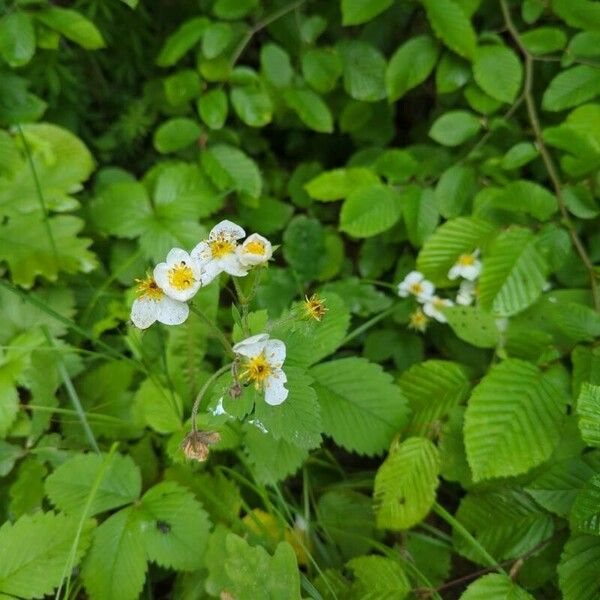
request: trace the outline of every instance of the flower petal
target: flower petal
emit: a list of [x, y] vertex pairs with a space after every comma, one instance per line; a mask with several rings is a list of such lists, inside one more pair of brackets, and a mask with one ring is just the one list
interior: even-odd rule
[[269, 377], [268, 377], [265, 383], [265, 402], [273, 407], [281, 404], [287, 399], [289, 392], [285, 385], [287, 378], [282, 370], [277, 370]]
[[243, 228], [229, 220], [223, 220], [212, 228], [209, 235], [209, 239], [213, 239], [223, 235], [226, 239], [237, 240], [244, 238], [246, 234]]
[[448, 279], [453, 280], [457, 279], [461, 274], [461, 266], [457, 264], [454, 264], [450, 269], [448, 272]]
[[165, 295], [161, 300], [157, 302], [158, 306], [157, 315], [157, 320], [162, 323], [168, 325], [178, 325], [184, 322], [187, 318], [189, 314], [189, 308], [187, 304], [171, 298]]
[[264, 349], [269, 337], [267, 333], [255, 335], [250, 337], [237, 343], [233, 347], [234, 353], [251, 358], [261, 353]]
[[435, 292], [435, 287], [431, 281], [425, 280], [421, 280], [422, 291], [418, 297], [418, 301], [425, 301], [433, 297], [433, 295]]
[[151, 326], [157, 319], [160, 301], [144, 298], [139, 298], [133, 301], [130, 319], [136, 327], [140, 329], [145, 329]]
[[406, 283], [409, 287], [412, 284], [420, 282], [424, 280], [424, 276], [421, 272], [417, 271], [412, 271], [407, 274], [402, 283]]
[[[240, 262], [244, 266], [254, 266], [260, 264], [265, 263], [271, 259], [273, 252], [271, 243], [269, 240], [257, 233], [254, 233], [245, 240], [242, 245], [237, 247], [236, 252]], [[257, 252], [252, 250], [260, 250]]]
[[166, 262], [161, 262], [155, 266], [153, 274], [154, 279], [159, 288], [163, 290], [170, 285], [168, 275], [169, 267]]
[[221, 269], [225, 272], [233, 276], [237, 276], [239, 277], [246, 276], [248, 273], [247, 269], [241, 264], [237, 255], [233, 253], [222, 257], [223, 258], [218, 259], [218, 263]]
[[205, 240], [199, 243], [194, 247], [190, 253], [190, 255], [193, 259], [198, 261], [202, 263], [211, 259], [212, 255], [209, 243]]
[[219, 261], [211, 260], [210, 261], [204, 262], [200, 264], [200, 273], [199, 277], [202, 286], [205, 286], [212, 282], [213, 280], [221, 274], [222, 270], [218, 262]]
[[269, 339], [266, 343], [264, 348], [266, 357], [269, 364], [274, 366], [281, 367], [286, 357], [286, 347], [284, 342], [280, 340], [276, 339]]
[[191, 258], [189, 253], [184, 250], [180, 248], [173, 248], [168, 252], [165, 263], [170, 266], [177, 263], [183, 263], [187, 264], [191, 262]]

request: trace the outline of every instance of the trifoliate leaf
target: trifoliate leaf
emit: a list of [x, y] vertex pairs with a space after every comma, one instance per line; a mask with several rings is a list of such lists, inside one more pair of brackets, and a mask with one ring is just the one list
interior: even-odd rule
[[438, 450], [428, 439], [420, 437], [412, 437], [393, 447], [388, 456], [376, 473], [373, 494], [377, 527], [396, 530], [407, 529], [419, 523], [429, 512], [435, 500], [440, 462]]
[[534, 600], [534, 597], [516, 584], [508, 576], [498, 573], [491, 573], [479, 578], [469, 585], [465, 592], [460, 596], [460, 600]]
[[392, 439], [406, 423], [408, 412], [407, 401], [389, 375], [382, 370], [380, 366], [360, 358], [345, 358], [324, 363], [312, 368], [309, 372], [315, 380], [314, 386], [321, 406], [323, 426], [325, 433], [333, 438], [336, 443], [351, 451], [361, 454], [372, 455], [379, 454], [388, 447]]
[[77, 454], [62, 464], [45, 480], [46, 493], [56, 508], [79, 517], [90, 495], [93, 494], [93, 500], [86, 515], [88, 517], [122, 506], [136, 500], [141, 492], [141, 477], [139, 469], [130, 457], [117, 454], [111, 456], [99, 454]]

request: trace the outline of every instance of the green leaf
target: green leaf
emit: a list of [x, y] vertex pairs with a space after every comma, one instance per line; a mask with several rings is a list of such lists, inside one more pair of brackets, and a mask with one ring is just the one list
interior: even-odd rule
[[597, 576], [600, 565], [600, 536], [574, 535], [565, 544], [558, 568], [559, 586], [565, 600], [594, 600], [600, 593], [600, 581]]
[[342, 75], [343, 67], [340, 57], [334, 49], [315, 48], [311, 48], [302, 54], [302, 74], [307, 83], [319, 93], [327, 93], [334, 89], [340, 76]]
[[519, 142], [510, 148], [503, 157], [501, 163], [502, 168], [508, 170], [517, 169], [527, 164], [536, 158], [539, 154], [537, 148], [530, 142]]
[[387, 448], [392, 439], [406, 423], [408, 414], [407, 403], [399, 388], [393, 384], [392, 378], [377, 365], [371, 363], [364, 359], [355, 357], [331, 361], [314, 367], [309, 371], [315, 381], [314, 385], [321, 407], [324, 432], [331, 436], [338, 445], [360, 454], [373, 455], [378, 454]]
[[582, 383], [577, 403], [577, 413], [579, 421], [579, 427], [583, 440], [589, 445], [595, 447], [600, 447], [600, 386], [589, 383]]
[[0, 256], [4, 256], [8, 262], [13, 282], [25, 288], [31, 288], [37, 276], [41, 275], [51, 281], [55, 281], [60, 271], [69, 273], [88, 272], [94, 269], [96, 265], [95, 255], [87, 249], [91, 244], [91, 239], [76, 237], [85, 225], [81, 219], [71, 216], [50, 217], [45, 224], [45, 218], [40, 212], [13, 217], [6, 223], [0, 226]]
[[219, 18], [230, 20], [236, 20], [246, 16], [258, 6], [258, 0], [217, 0], [212, 9], [215, 15]]
[[476, 35], [469, 19], [459, 4], [453, 0], [421, 0], [426, 10], [428, 19], [435, 33], [449, 49], [470, 60], [475, 57], [477, 42]]
[[181, 430], [182, 405], [181, 401], [177, 393], [170, 389], [164, 387], [152, 379], [146, 379], [140, 386], [133, 399], [134, 406], [140, 421], [149, 426], [159, 433], [171, 433]]
[[0, 396], [4, 400], [0, 406], [0, 439], [6, 437], [10, 430], [17, 416], [19, 409], [19, 396], [17, 391], [10, 376], [0, 371]]
[[576, 28], [580, 28], [585, 30], [600, 31], [600, 6], [595, 2], [588, 0], [552, 0], [552, 10], [569, 25]]
[[447, 319], [449, 325], [457, 336], [461, 339], [475, 346], [482, 348], [495, 348], [499, 344], [500, 336], [496, 320], [493, 316], [477, 307], [456, 305], [450, 307], [444, 308], [444, 314]]
[[198, 140], [202, 131], [199, 125], [191, 119], [182, 117], [177, 117], [164, 122], [159, 127], [155, 132], [153, 139], [153, 144], [156, 150], [162, 154], [172, 153], [187, 147]]
[[555, 27], [540, 27], [520, 34], [521, 41], [527, 50], [533, 54], [546, 54], [562, 50], [567, 44], [567, 36], [563, 30]]
[[255, 198], [260, 196], [262, 188], [262, 179], [261, 174], [255, 162], [239, 149], [225, 144], [221, 144], [211, 147], [202, 154], [202, 163], [207, 173], [220, 189], [232, 188], [240, 192], [244, 192]]
[[471, 201], [477, 188], [476, 177], [476, 173], [472, 167], [460, 165], [454, 165], [445, 171], [441, 176], [435, 190], [435, 196], [440, 213], [445, 218], [453, 218], [469, 212]]
[[36, 41], [35, 32], [30, 18], [26, 13], [18, 11], [6, 13], [0, 22], [0, 54], [9, 66], [14, 68], [22, 66], [28, 63], [32, 58], [35, 52]]
[[526, 180], [520, 180], [512, 182], [505, 186], [498, 198], [498, 208], [505, 210], [527, 213], [539, 220], [546, 221], [558, 211], [558, 204], [556, 196], [544, 187], [534, 182]]
[[437, 430], [453, 408], [464, 401], [468, 397], [470, 386], [465, 369], [456, 363], [434, 359], [421, 362], [414, 365], [404, 372], [398, 380], [398, 384], [404, 396], [408, 399], [411, 412], [411, 417], [407, 430], [411, 435], [426, 435]]
[[156, 60], [157, 65], [163, 67], [171, 66], [178, 62], [186, 53], [198, 43], [209, 23], [208, 19], [204, 17], [195, 17], [184, 22], [179, 26], [177, 30], [166, 39]]
[[391, 58], [386, 71], [386, 87], [388, 99], [391, 102], [398, 100], [409, 90], [423, 83], [430, 75], [437, 61], [439, 54], [439, 48], [435, 41], [428, 35], [420, 35], [412, 38], [399, 47]]
[[409, 186], [402, 195], [402, 203], [403, 217], [406, 227], [409, 240], [414, 247], [421, 247], [436, 229], [439, 221], [439, 216], [438, 205], [436, 201], [434, 193], [429, 189], [421, 189], [416, 186]]
[[447, 94], [458, 90], [468, 82], [471, 76], [469, 65], [459, 57], [449, 52], [444, 52], [437, 66], [435, 77], [436, 87], [438, 94]]
[[269, 83], [279, 88], [284, 88], [290, 85], [294, 73], [289, 54], [281, 46], [271, 43], [267, 43], [262, 46], [260, 52], [260, 59], [261, 69]]
[[379, 178], [369, 169], [361, 167], [336, 169], [324, 172], [311, 179], [304, 187], [311, 198], [321, 201], [327, 202], [341, 199], [346, 197], [360, 188], [372, 186], [379, 183]]
[[[50, 594], [62, 582], [65, 566], [70, 559], [70, 555], [79, 524], [79, 519], [60, 514], [38, 512], [34, 514], [22, 516], [15, 523], [5, 522], [0, 529], [0, 593], [26, 598], [41, 598]], [[88, 546], [90, 526], [85, 524], [74, 557], [73, 566], [77, 565]]]
[[534, 600], [534, 597], [516, 584], [506, 575], [498, 573], [491, 573], [481, 577], [470, 584], [463, 594], [460, 596], [460, 600]]
[[572, 531], [592, 535], [600, 536], [600, 474], [596, 474], [588, 481], [578, 493], [571, 508], [570, 517], [570, 522]]
[[387, 457], [376, 473], [373, 494], [377, 527], [396, 530], [408, 529], [423, 520], [430, 510], [435, 500], [440, 462], [438, 450], [428, 439], [420, 437], [411, 437], [392, 449]]
[[465, 418], [465, 442], [468, 460], [472, 470], [474, 481], [521, 474], [547, 460], [560, 439], [561, 427], [564, 418], [567, 399], [562, 391], [535, 366], [522, 360], [508, 359], [492, 368], [476, 387], [470, 398]]
[[234, 32], [232, 27], [229, 23], [217, 22], [213, 22], [208, 25], [203, 33], [202, 42], [202, 51], [205, 57], [209, 59], [215, 58], [224, 52], [226, 48], [230, 45], [234, 37]]
[[596, 68], [585, 65], [579, 65], [563, 71], [556, 75], [544, 93], [542, 101], [542, 107], [548, 111], [559, 111], [576, 106], [594, 98], [600, 93], [600, 71]]
[[342, 0], [341, 4], [342, 18], [342, 25], [347, 26], [358, 25], [369, 21], [391, 6], [394, 0]]
[[443, 223], [426, 241], [417, 258], [417, 269], [438, 285], [448, 281], [447, 273], [462, 253], [470, 253], [479, 248], [494, 235], [495, 229], [490, 223], [476, 218], [460, 217]]
[[343, 42], [338, 46], [343, 60], [343, 78], [345, 91], [354, 99], [366, 102], [373, 102], [386, 98], [385, 79], [386, 61], [380, 51], [370, 44], [356, 40]]
[[210, 524], [207, 514], [189, 491], [172, 481], [164, 481], [151, 488], [143, 496], [138, 507], [139, 513], [141, 538], [148, 559], [163, 567], [189, 571], [196, 570], [201, 566], [210, 528]]
[[188, 103], [199, 95], [201, 91], [201, 81], [197, 71], [190, 69], [183, 69], [172, 74], [164, 79], [163, 83], [165, 96], [168, 103], [172, 106], [180, 109], [185, 108]]
[[292, 110], [294, 110], [302, 122], [310, 128], [321, 133], [331, 133], [333, 130], [333, 117], [327, 104], [323, 101], [319, 95], [308, 89], [289, 89], [284, 91], [283, 96], [286, 103]]
[[523, 69], [520, 59], [514, 51], [505, 46], [497, 45], [487, 45], [478, 47], [473, 67], [473, 71], [475, 80], [482, 90], [492, 97], [502, 102], [511, 103], [515, 100], [521, 87], [523, 76]]
[[228, 103], [226, 94], [222, 89], [216, 88], [203, 93], [197, 101], [197, 109], [200, 116], [206, 125], [212, 129], [221, 129], [226, 122], [228, 111]]
[[458, 146], [474, 136], [481, 128], [482, 124], [480, 120], [477, 116], [470, 112], [462, 110], [455, 110], [447, 112], [438, 118], [433, 124], [429, 132], [429, 136], [440, 144], [451, 147]]
[[40, 97], [28, 92], [29, 82], [25, 79], [17, 76], [7, 71], [3, 71], [0, 80], [0, 124], [5, 125], [14, 125], [39, 120], [44, 113], [47, 107], [47, 103], [43, 101]]
[[402, 213], [401, 196], [391, 187], [379, 184], [367, 187], [363, 187], [349, 194], [342, 206], [340, 214], [340, 230], [345, 232], [355, 237], [371, 237], [389, 229], [395, 225]]
[[352, 598], [360, 598], [364, 600], [390, 599], [402, 600], [410, 594], [411, 584], [402, 566], [397, 561], [381, 556], [374, 555], [355, 558], [348, 562], [347, 566], [353, 571], [355, 579], [352, 586]]
[[531, 305], [540, 295], [545, 284], [548, 267], [546, 261], [537, 248], [534, 234], [528, 229], [513, 227], [498, 235], [486, 254], [479, 284], [479, 297], [482, 308], [502, 316], [514, 315]]
[[55, 30], [68, 39], [86, 49], [92, 50], [106, 47], [101, 33], [91, 21], [78, 12], [74, 10], [56, 7], [51, 7], [40, 10], [33, 13], [36, 18], [48, 27]]
[[112, 600], [117, 597], [123, 600], [137, 600], [142, 590], [146, 576], [147, 564], [137, 513], [133, 508], [126, 508], [114, 514], [101, 524], [94, 532], [92, 547], [84, 562], [82, 575], [84, 584], [91, 600]]

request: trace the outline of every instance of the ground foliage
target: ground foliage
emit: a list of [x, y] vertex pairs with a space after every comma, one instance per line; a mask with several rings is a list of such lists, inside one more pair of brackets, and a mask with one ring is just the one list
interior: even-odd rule
[[[0, 597], [134, 600], [139, 597], [214, 598], [242, 600], [454, 598], [591, 600], [600, 597], [600, 295], [600, 234], [600, 2], [588, 0], [259, 0], [79, 0], [73, 3], [14, 0], [0, 4], [0, 522]], [[209, 326], [194, 313], [181, 327], [156, 326], [142, 333], [128, 322], [134, 283], [175, 245], [189, 250], [225, 217], [280, 244], [250, 307], [235, 307], [231, 278], [200, 290], [193, 302], [235, 342], [276, 322], [272, 335], [286, 342], [289, 399], [275, 408], [249, 392], [223, 403], [234, 419], [213, 410], [229, 383], [227, 372], [215, 381], [200, 408], [199, 425], [221, 434], [206, 463], [187, 461], [178, 445], [189, 430], [189, 411], [200, 388], [227, 360]], [[435, 285], [441, 297], [455, 300], [460, 280], [447, 277], [460, 255], [477, 252], [483, 268], [468, 302], [440, 308], [426, 324], [414, 297], [399, 298], [395, 287], [414, 269]], [[321, 322], [292, 322], [281, 315], [314, 291], [329, 307]]]

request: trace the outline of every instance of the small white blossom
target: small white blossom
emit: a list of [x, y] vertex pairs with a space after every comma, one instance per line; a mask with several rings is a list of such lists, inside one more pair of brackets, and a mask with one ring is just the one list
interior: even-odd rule
[[474, 281], [479, 277], [482, 268], [482, 264], [480, 260], [478, 260], [479, 255], [479, 251], [475, 250], [472, 254], [464, 254], [460, 255], [455, 264], [450, 269], [448, 273], [448, 278], [452, 280], [462, 277], [470, 281]]
[[202, 285], [206, 285], [223, 272], [236, 276], [247, 276], [247, 268], [242, 265], [237, 252], [238, 240], [245, 238], [245, 230], [238, 225], [225, 219], [219, 223], [210, 231], [208, 239], [200, 242], [191, 252], [191, 256], [201, 264], [202, 270]]
[[473, 302], [475, 298], [476, 294], [476, 283], [472, 281], [467, 280], [463, 280], [460, 285], [456, 298], [456, 303], [460, 305], [466, 306], [470, 306]]
[[240, 373], [240, 379], [254, 383], [256, 389], [264, 391], [266, 403], [275, 406], [285, 401], [289, 393], [284, 384], [288, 381], [282, 368], [286, 355], [286, 347], [282, 340], [270, 339], [268, 334], [258, 334], [236, 344], [233, 348], [234, 352], [243, 358], [242, 369]]
[[271, 241], [260, 235], [255, 233], [246, 238], [242, 245], [237, 247], [237, 255], [240, 263], [245, 267], [250, 267], [266, 263], [271, 259], [273, 253]]
[[179, 248], [174, 248], [168, 252], [165, 262], [159, 263], [154, 269], [154, 278], [159, 287], [170, 297], [176, 300], [183, 302], [190, 300], [196, 293], [200, 287], [201, 283], [201, 265], [195, 260], [185, 251]]
[[424, 313], [428, 316], [432, 318], [441, 323], [445, 323], [448, 321], [442, 311], [443, 307], [453, 306], [453, 302], [448, 299], [444, 299], [437, 296], [433, 296], [424, 304], [423, 309]]
[[425, 302], [434, 295], [435, 287], [432, 282], [426, 280], [423, 274], [417, 271], [411, 271], [398, 286], [397, 292], [400, 297], [407, 297], [410, 295], [414, 295], [419, 302]]
[[146, 279], [138, 281], [139, 284], [137, 289], [138, 297], [133, 303], [131, 311], [131, 319], [134, 325], [141, 329], [145, 329], [151, 326], [156, 321], [169, 325], [179, 325], [187, 319], [189, 312], [188, 304], [168, 297], [151, 276]]

